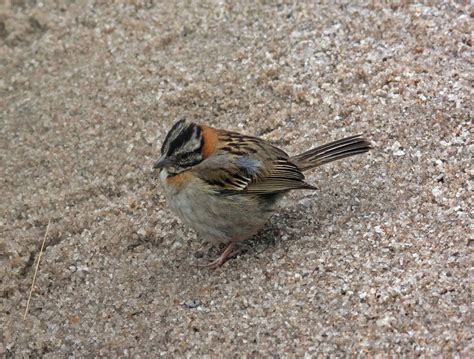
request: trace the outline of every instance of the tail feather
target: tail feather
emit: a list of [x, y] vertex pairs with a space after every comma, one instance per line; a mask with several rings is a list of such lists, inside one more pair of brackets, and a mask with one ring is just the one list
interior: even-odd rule
[[306, 171], [324, 164], [347, 157], [366, 152], [372, 148], [369, 141], [359, 135], [355, 135], [342, 139], [314, 148], [299, 155], [292, 157], [291, 160], [301, 171]]

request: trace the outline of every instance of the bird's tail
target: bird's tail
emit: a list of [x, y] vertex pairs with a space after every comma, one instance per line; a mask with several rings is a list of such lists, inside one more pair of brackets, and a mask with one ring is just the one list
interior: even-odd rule
[[372, 148], [369, 141], [359, 135], [352, 136], [342, 139], [317, 147], [291, 158], [291, 161], [302, 171], [306, 171], [327, 163], [347, 157], [366, 152]]

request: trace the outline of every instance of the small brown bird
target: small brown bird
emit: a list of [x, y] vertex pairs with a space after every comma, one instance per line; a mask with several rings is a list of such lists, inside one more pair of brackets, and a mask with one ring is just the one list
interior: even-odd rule
[[333, 161], [365, 152], [371, 149], [370, 143], [360, 135], [352, 136], [317, 147], [298, 155], [290, 157], [287, 153], [266, 141], [259, 138], [188, 122], [183, 119], [174, 124], [164, 140], [161, 150], [161, 157], [154, 163], [154, 168], [160, 169], [160, 179], [169, 205], [184, 223], [195, 229], [201, 236], [212, 244], [226, 243], [227, 247], [218, 258], [206, 265], [213, 268], [219, 267], [238, 252], [237, 243], [251, 237], [261, 230], [268, 219], [276, 209], [276, 205], [290, 190], [301, 189], [313, 190], [317, 188], [305, 182], [303, 172]]

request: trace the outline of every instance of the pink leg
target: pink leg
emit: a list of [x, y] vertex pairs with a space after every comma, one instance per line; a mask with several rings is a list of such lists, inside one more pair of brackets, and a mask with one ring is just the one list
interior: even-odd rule
[[231, 242], [222, 253], [218, 258], [211, 262], [206, 264], [198, 265], [200, 267], [207, 267], [212, 269], [216, 269], [220, 267], [233, 256], [239, 252], [235, 243]]

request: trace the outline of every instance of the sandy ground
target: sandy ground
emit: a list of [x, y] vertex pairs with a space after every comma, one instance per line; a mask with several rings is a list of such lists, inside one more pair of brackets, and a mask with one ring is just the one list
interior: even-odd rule
[[[1, 201], [0, 259], [1, 263], [0, 353], [1, 357], [132, 356], [301, 356], [305, 354], [390, 354], [467, 357], [474, 355], [472, 303], [472, 212], [472, 41], [470, 30], [474, 10], [463, 4], [405, 5], [377, 5], [319, 4], [315, 2], [177, 2], [172, 5], [167, 1], [47, 1], [9, 0], [0, 7]], [[185, 228], [166, 206], [151, 165], [158, 155], [158, 146], [172, 123], [181, 117], [266, 138], [294, 154], [316, 145], [351, 134], [366, 133], [376, 148], [369, 154], [330, 164], [309, 174], [307, 180], [321, 188], [316, 192], [292, 193], [262, 233], [245, 245], [242, 255], [215, 271], [193, 267], [201, 241], [192, 230]], [[22, 320], [40, 247], [49, 220], [50, 227], [28, 315]]]

